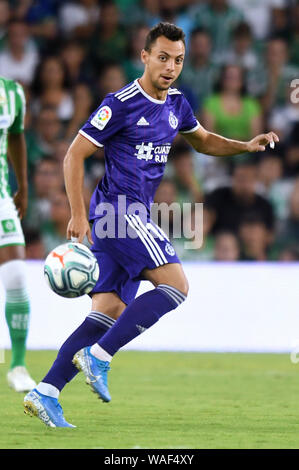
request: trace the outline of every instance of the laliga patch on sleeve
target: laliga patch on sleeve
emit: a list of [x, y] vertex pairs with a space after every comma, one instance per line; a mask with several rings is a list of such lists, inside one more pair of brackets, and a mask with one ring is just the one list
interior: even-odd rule
[[102, 106], [98, 111], [91, 121], [91, 124], [100, 130], [103, 130], [111, 118], [112, 116], [112, 111], [110, 107], [108, 106]]

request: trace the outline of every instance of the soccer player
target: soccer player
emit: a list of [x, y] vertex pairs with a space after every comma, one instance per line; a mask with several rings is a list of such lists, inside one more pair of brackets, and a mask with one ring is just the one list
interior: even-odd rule
[[[119, 349], [156, 322], [165, 314], [173, 310], [185, 300], [188, 292], [188, 282], [176, 253], [166, 236], [150, 218], [150, 207], [156, 190], [161, 180], [172, 141], [179, 131], [198, 152], [219, 156], [224, 156], [265, 150], [266, 144], [279, 140], [275, 133], [262, 134], [247, 142], [231, 140], [206, 131], [198, 122], [182, 93], [171, 86], [182, 70], [185, 52], [184, 32], [179, 28], [170, 23], [159, 23], [148, 34], [141, 58], [145, 66], [144, 75], [117, 92], [108, 94], [97, 110], [92, 114], [72, 143], [66, 155], [64, 167], [66, 188], [71, 208], [71, 218], [67, 231], [67, 238], [76, 238], [80, 243], [87, 235], [100, 267], [100, 278], [92, 293], [92, 310], [81, 325], [63, 344], [53, 365], [48, 373], [33, 391], [26, 395], [24, 400], [25, 412], [38, 416], [48, 426], [72, 427], [65, 419], [58, 401], [59, 393], [67, 383], [76, 375], [77, 369], [82, 370], [94, 392], [106, 403], [111, 399], [107, 384], [107, 375], [111, 359]], [[90, 206], [89, 220], [93, 222], [92, 233], [86, 216], [82, 191], [84, 172], [84, 160], [104, 145], [105, 150], [106, 172], [93, 194]], [[135, 298], [141, 279], [148, 279], [155, 288]], [[102, 237], [102, 233], [106, 222], [115, 226], [115, 236]], [[138, 203], [139, 213], [132, 211], [131, 203]], [[126, 196], [126, 201], [123, 205], [119, 204], [119, 195]], [[114, 209], [106, 219], [104, 212], [112, 207]], [[124, 236], [122, 232], [124, 221], [126, 231]]]
[[[27, 206], [27, 158], [24, 131], [25, 99], [22, 86], [14, 81], [0, 77], [0, 278], [6, 292], [5, 314], [11, 340], [12, 354], [10, 369], [7, 375], [8, 385], [18, 392], [28, 391], [35, 387], [35, 383], [29, 375], [25, 365], [26, 342], [30, 309], [28, 294], [26, 289], [25, 268], [25, 243], [20, 220], [25, 214]], [[8, 169], [7, 154], [9, 154], [15, 173], [18, 185], [18, 189], [12, 199], [8, 179]]]

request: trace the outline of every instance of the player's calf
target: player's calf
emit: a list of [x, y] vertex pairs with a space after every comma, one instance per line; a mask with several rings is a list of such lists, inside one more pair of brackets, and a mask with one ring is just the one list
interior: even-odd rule
[[109, 355], [112, 357], [119, 349], [156, 323], [162, 316], [178, 307], [187, 297], [177, 289], [167, 284], [159, 284], [156, 288], [143, 294], [138, 297], [127, 306], [123, 313], [113, 326], [96, 344], [91, 347], [91, 353], [101, 360], [103, 360], [102, 354], [97, 345]]
[[114, 354], [123, 346], [157, 322], [163, 315], [179, 306], [186, 299], [186, 295], [171, 285], [165, 284], [159, 284], [156, 288], [143, 294], [138, 297], [128, 305], [122, 314], [106, 334], [96, 343], [92, 347], [88, 347], [81, 350], [74, 356], [73, 362], [78, 369], [84, 373], [87, 382], [103, 401], [107, 402], [111, 400], [107, 383], [107, 376], [109, 369], [109, 364]]
[[109, 364], [114, 354], [123, 346], [140, 334], [149, 328], [160, 319], [163, 315], [179, 306], [187, 297], [177, 289], [167, 284], [160, 284], [154, 289], [143, 294], [138, 297], [127, 306], [123, 313], [110, 330], [95, 344], [89, 349], [88, 354], [96, 358], [102, 362]]
[[22, 392], [30, 390], [35, 387], [35, 383], [31, 378], [25, 368], [26, 339], [27, 339], [30, 310], [29, 298], [26, 285], [26, 279], [25, 262], [20, 259], [15, 259], [6, 262], [0, 266], [0, 276], [6, 292], [5, 313], [7, 323], [10, 335], [12, 347], [12, 357], [9, 371], [7, 377], [8, 382], [10, 387], [17, 391]]

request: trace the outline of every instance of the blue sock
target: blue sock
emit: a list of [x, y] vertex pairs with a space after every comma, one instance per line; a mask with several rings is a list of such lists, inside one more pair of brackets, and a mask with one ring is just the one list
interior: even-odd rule
[[98, 341], [99, 346], [103, 348], [106, 352], [112, 356], [122, 347], [159, 320], [161, 316], [174, 309], [184, 301], [186, 297], [183, 293], [172, 287], [161, 283], [157, 288], [141, 295], [129, 304], [110, 330]]
[[49, 371], [42, 381], [43, 382], [53, 385], [61, 391], [66, 384], [73, 379], [78, 372], [77, 368], [73, 365], [72, 361], [74, 354], [84, 347], [92, 345], [109, 330], [115, 322], [115, 320], [108, 316], [99, 312], [92, 311], [86, 318], [84, 322], [77, 328], [61, 347], [59, 351], [56, 359]]

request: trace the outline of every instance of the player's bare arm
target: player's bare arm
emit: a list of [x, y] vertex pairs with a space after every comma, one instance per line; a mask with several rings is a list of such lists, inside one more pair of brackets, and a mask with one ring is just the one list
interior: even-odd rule
[[77, 238], [79, 243], [81, 243], [86, 235], [90, 243], [92, 243], [91, 233], [89, 223], [87, 219], [83, 195], [84, 171], [84, 160], [93, 154], [98, 148], [90, 141], [78, 134], [69, 148], [64, 160], [64, 177], [66, 190], [70, 205], [71, 211], [71, 218], [68, 225], [67, 232], [67, 238], [70, 239], [73, 237]]
[[18, 188], [13, 198], [20, 218], [22, 219], [25, 216], [27, 208], [28, 194], [27, 169], [27, 154], [24, 133], [18, 133], [16, 134], [8, 134], [8, 154], [13, 166], [17, 181]]
[[183, 136], [187, 141], [197, 152], [217, 156], [231, 156], [247, 152], [253, 152], [264, 151], [269, 143], [272, 147], [279, 140], [278, 136], [273, 132], [258, 135], [249, 141], [245, 142], [229, 139], [214, 133], [209, 132], [201, 126], [195, 132], [187, 134], [183, 134]]

